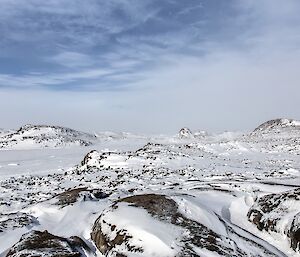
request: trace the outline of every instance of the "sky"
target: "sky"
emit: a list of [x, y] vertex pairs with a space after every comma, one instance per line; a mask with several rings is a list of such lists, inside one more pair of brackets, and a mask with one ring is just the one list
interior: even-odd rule
[[182, 127], [188, 127], [194, 130], [207, 130], [212, 132], [250, 130], [267, 120], [280, 117], [300, 119], [300, 0], [129, 0], [0, 0], [0, 128], [17, 128], [25, 124], [46, 124], [66, 126], [85, 131], [125, 131], [145, 133], [175, 133]]

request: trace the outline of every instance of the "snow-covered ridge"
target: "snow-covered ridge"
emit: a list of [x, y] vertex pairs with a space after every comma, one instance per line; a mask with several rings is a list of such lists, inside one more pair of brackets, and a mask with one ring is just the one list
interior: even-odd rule
[[258, 147], [260, 144], [260, 151], [285, 152], [298, 153], [300, 149], [300, 121], [289, 119], [275, 119], [266, 122], [257, 127], [253, 132], [244, 135], [243, 139], [240, 141], [246, 141], [247, 143], [254, 144]]
[[270, 132], [278, 130], [283, 130], [287, 128], [290, 128], [295, 129], [300, 131], [300, 121], [295, 120], [291, 119], [284, 119], [280, 118], [282, 119], [276, 119], [265, 122], [259, 126], [254, 130], [254, 134], [256, 132]]
[[49, 148], [72, 146], [72, 145], [87, 146], [92, 144], [97, 138], [96, 136], [87, 133], [81, 132], [68, 128], [58, 126], [38, 125], [26, 125], [21, 127], [16, 131], [10, 132], [3, 135], [0, 134], [0, 148], [17, 149], [38, 148], [42, 148], [51, 147]]

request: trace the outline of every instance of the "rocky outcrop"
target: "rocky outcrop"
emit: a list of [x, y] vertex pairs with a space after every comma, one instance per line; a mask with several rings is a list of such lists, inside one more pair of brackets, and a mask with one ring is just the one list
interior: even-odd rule
[[101, 199], [106, 198], [110, 195], [98, 189], [89, 189], [86, 187], [82, 187], [84, 188], [77, 188], [68, 190], [60, 194], [55, 197], [55, 204], [63, 206], [67, 206], [77, 202], [81, 197], [83, 201], [92, 200], [97, 200]]
[[101, 160], [107, 158], [103, 155], [105, 154], [100, 154], [97, 150], [93, 150], [86, 154], [85, 156], [81, 163], [81, 166], [85, 168], [83, 169], [97, 168], [97, 169], [101, 168]]
[[8, 229], [14, 229], [23, 227], [27, 227], [39, 224], [38, 220], [34, 217], [31, 215], [25, 213], [19, 212], [15, 212], [17, 213], [0, 214], [0, 232], [6, 231]]
[[[230, 238], [234, 231], [228, 228], [228, 236], [218, 234], [204, 225], [194, 220], [189, 219], [180, 212], [177, 204], [174, 200], [163, 195], [153, 194], [146, 194], [128, 197], [117, 201], [109, 208], [105, 210], [95, 222], [92, 230], [91, 237], [99, 251], [106, 256], [130, 256], [134, 254], [137, 256], [181, 256], [202, 256], [200, 252], [230, 257], [245, 256], [248, 254], [244, 250], [239, 248]], [[245, 245], [252, 244], [251, 240], [246, 240], [242, 236], [239, 240], [245, 240]], [[265, 254], [255, 256], [274, 256], [267, 251], [261, 251]]]
[[255, 224], [259, 230], [264, 230], [270, 232], [275, 232], [289, 237], [291, 246], [294, 250], [299, 251], [300, 249], [300, 188], [294, 190], [285, 192], [278, 194], [272, 194], [266, 195], [258, 199], [248, 212], [248, 220]]
[[294, 216], [292, 221], [291, 224], [290, 228], [288, 229], [287, 234], [290, 239], [291, 246], [294, 250], [299, 251], [300, 251], [300, 212]]
[[11, 248], [5, 257], [30, 256], [36, 256], [59, 257], [77, 257], [86, 256], [84, 253], [90, 251], [89, 247], [86, 244], [82, 239], [78, 237], [74, 237], [66, 238], [56, 236], [51, 234], [47, 231], [39, 232], [41, 231], [32, 231], [23, 235], [17, 244], [11, 247]]
[[183, 127], [185, 128], [180, 129], [178, 136], [179, 134], [179, 138], [184, 139], [193, 138], [194, 136], [192, 132], [189, 128]]

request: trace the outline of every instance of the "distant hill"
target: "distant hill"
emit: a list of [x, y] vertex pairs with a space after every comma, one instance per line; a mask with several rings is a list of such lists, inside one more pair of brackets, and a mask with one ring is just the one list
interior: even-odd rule
[[291, 130], [289, 129], [295, 130], [299, 130], [300, 132], [300, 121], [298, 121], [291, 119], [273, 119], [275, 120], [270, 120], [266, 122], [265, 122], [259, 126], [253, 131], [254, 133], [261, 132], [274, 132], [282, 130]]
[[256, 148], [259, 147], [260, 151], [267, 152], [289, 153], [293, 153], [298, 154], [300, 150], [300, 121], [295, 120], [291, 119], [274, 119], [263, 123], [257, 127], [254, 131], [247, 135], [245, 135], [243, 141], [256, 145]]
[[20, 128], [16, 131], [0, 134], [0, 148], [16, 148], [20, 149], [33, 148], [45, 148], [49, 147], [51, 148], [72, 146], [76, 145], [81, 146], [87, 146], [92, 145], [97, 138], [95, 135], [77, 131], [72, 129], [58, 126], [38, 125], [25, 125]]

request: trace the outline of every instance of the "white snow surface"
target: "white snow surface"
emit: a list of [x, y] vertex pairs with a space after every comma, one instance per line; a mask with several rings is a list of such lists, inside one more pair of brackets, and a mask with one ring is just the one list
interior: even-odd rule
[[[178, 136], [139, 136], [131, 134], [98, 133], [96, 142], [91, 146], [68, 145], [64, 148], [30, 148], [28, 143], [24, 149], [1, 149], [0, 154], [0, 256], [4, 256], [10, 247], [18, 241], [21, 235], [30, 230], [46, 230], [56, 235], [66, 237], [79, 236], [92, 245], [90, 234], [94, 222], [115, 200], [136, 194], [153, 193], [167, 195], [178, 204], [179, 212], [187, 217], [200, 223], [220, 235], [229, 237], [228, 227], [262, 247], [247, 246], [241, 239], [231, 234], [231, 239], [250, 256], [264, 256], [263, 248], [268, 249], [275, 256], [300, 256], [299, 252], [291, 250], [289, 239], [283, 232], [287, 225], [288, 218], [279, 223], [278, 233], [273, 232], [259, 231], [256, 226], [248, 221], [247, 212], [258, 197], [268, 194], [284, 192], [300, 187], [300, 156], [299, 133], [296, 131], [264, 136], [259, 134], [225, 133], [220, 135], [204, 134], [200, 137], [179, 138]], [[182, 232], [179, 227], [168, 225], [154, 218], [144, 210], [123, 205], [118, 211], [118, 215], [109, 217], [111, 222], [127, 229], [133, 236], [132, 240], [145, 249], [143, 254], [131, 256], [173, 256], [180, 251], [180, 239]], [[63, 207], [56, 205], [53, 197], [69, 189], [87, 187], [91, 189], [100, 189], [110, 194], [107, 199], [87, 201], [82, 195], [74, 204]], [[20, 225], [18, 219], [7, 221], [7, 215], [19, 213], [32, 217], [37, 220], [26, 225]], [[199, 256], [220, 256], [218, 253], [202, 248], [195, 249]], [[283, 203], [293, 216], [300, 206], [287, 201]], [[81, 165], [84, 156], [91, 150], [95, 150], [87, 164]], [[134, 221], [128, 217], [140, 217]], [[295, 120], [294, 126], [300, 126]], [[124, 217], [121, 221], [115, 218]], [[103, 255], [97, 251], [98, 257]]]

